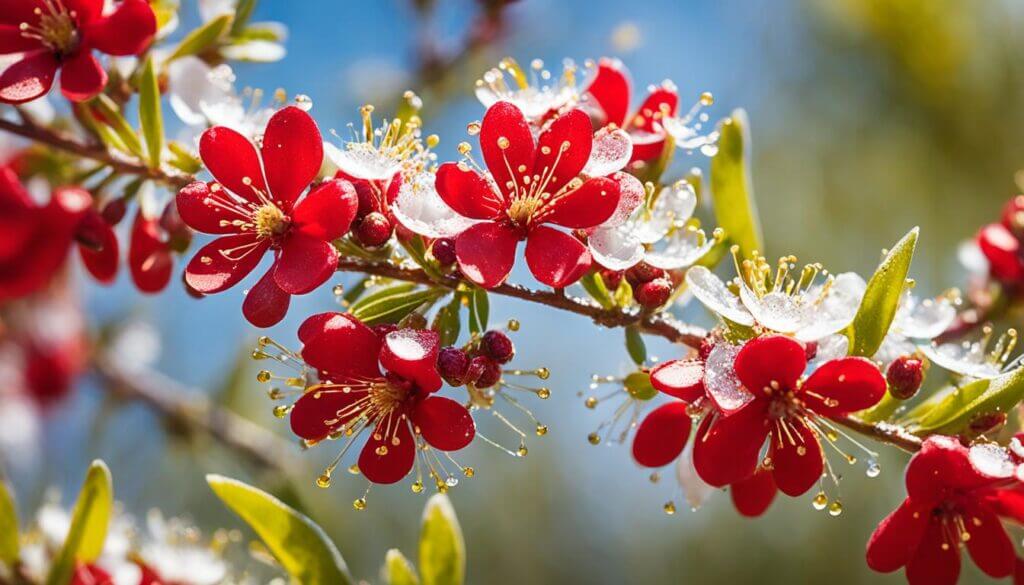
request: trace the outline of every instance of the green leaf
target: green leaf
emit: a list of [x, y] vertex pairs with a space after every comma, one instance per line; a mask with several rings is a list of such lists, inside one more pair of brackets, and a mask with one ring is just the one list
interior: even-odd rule
[[46, 581], [46, 585], [66, 585], [71, 579], [76, 561], [93, 562], [100, 556], [106, 537], [113, 506], [113, 489], [110, 471], [102, 461], [97, 460], [93, 462], [89, 469], [72, 513], [71, 524], [63, 546], [50, 569]]
[[202, 169], [202, 162], [198, 158], [179, 142], [175, 141], [169, 141], [167, 146], [173, 156], [168, 162], [173, 166], [189, 174], [196, 174]]
[[426, 303], [431, 303], [447, 293], [446, 289], [435, 288], [419, 289], [410, 289], [404, 284], [399, 284], [385, 289], [364, 297], [351, 306], [349, 312], [354, 316], [369, 325], [384, 323], [396, 323]]
[[145, 158], [141, 141], [133, 128], [123, 116], [117, 104], [105, 94], [100, 94], [91, 102], [100, 113], [106, 125], [110, 127], [125, 146], [128, 152], [141, 159]]
[[449, 499], [444, 494], [434, 494], [427, 503], [423, 515], [419, 548], [419, 565], [423, 585], [460, 585], [464, 582], [465, 568], [465, 546], [461, 529]]
[[456, 294], [452, 300], [446, 305], [440, 308], [436, 314], [431, 328], [439, 333], [441, 346], [446, 346], [455, 344], [459, 336], [461, 328], [461, 321], [460, 317], [461, 303], [460, 297]]
[[590, 296], [604, 308], [609, 309], [614, 307], [614, 301], [603, 280], [599, 273], [595, 271], [590, 271], [579, 281]]
[[185, 56], [203, 53], [216, 45], [232, 23], [234, 17], [230, 14], [222, 14], [189, 33], [178, 45], [164, 63], [169, 63], [174, 60]]
[[304, 585], [348, 585], [352, 583], [346, 564], [337, 549], [320, 527], [307, 517], [265, 492], [233, 479], [213, 474], [207, 476], [207, 482], [218, 497], [255, 531], [283, 568], [296, 581]]
[[659, 393], [652, 385], [649, 373], [642, 371], [635, 371], [626, 376], [623, 384], [631, 397], [635, 399], [644, 401], [652, 399]]
[[419, 579], [410, 561], [397, 549], [391, 549], [386, 552], [385, 563], [383, 570], [384, 578], [388, 585], [420, 585]]
[[7, 483], [0, 481], [0, 561], [11, 567], [19, 560], [19, 554], [18, 521], [13, 493]]
[[854, 319], [847, 332], [850, 342], [850, 355], [869, 357], [875, 354], [889, 330], [892, 321], [898, 308], [916, 245], [919, 229], [915, 227], [902, 238], [888, 253], [870, 279]]
[[935, 432], [945, 434], [956, 434], [964, 430], [978, 416], [1000, 412], [1009, 413], [1024, 397], [1024, 368], [1018, 368], [1012, 371], [988, 380], [976, 380], [952, 392], [941, 402], [922, 417], [914, 431], [917, 435]]
[[477, 287], [473, 287], [468, 293], [469, 307], [469, 325], [471, 333], [480, 334], [487, 330], [489, 318], [489, 300], [485, 289]]
[[638, 365], [642, 365], [645, 363], [647, 356], [646, 346], [638, 327], [634, 325], [626, 326], [625, 333], [625, 339], [627, 350], [632, 360]]
[[235, 9], [235, 14], [231, 29], [230, 36], [237, 36], [250, 21], [255, 6], [256, 0], [238, 0]]
[[881, 400], [874, 406], [857, 414], [857, 418], [865, 422], [875, 423], [889, 420], [903, 404], [903, 401], [897, 399], [892, 396], [890, 392], [886, 391]]
[[146, 142], [150, 165], [154, 168], [160, 167], [164, 136], [159, 87], [152, 57], [148, 57], [140, 80], [139, 117], [142, 133]]
[[748, 257], [755, 251], [764, 252], [764, 245], [750, 178], [749, 145], [750, 140], [747, 115], [742, 109], [737, 109], [721, 123], [717, 154], [712, 159], [710, 165], [710, 181], [711, 195], [718, 226], [724, 229], [731, 243], [739, 246], [742, 257]]

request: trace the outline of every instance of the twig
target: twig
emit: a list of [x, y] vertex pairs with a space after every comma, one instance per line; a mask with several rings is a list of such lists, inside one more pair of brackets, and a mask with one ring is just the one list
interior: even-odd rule
[[853, 416], [848, 415], [844, 417], [831, 419], [836, 423], [861, 434], [880, 442], [892, 445], [911, 453], [921, 450], [922, 439], [911, 433], [903, 427], [882, 422], [876, 423], [869, 423], [858, 419]]

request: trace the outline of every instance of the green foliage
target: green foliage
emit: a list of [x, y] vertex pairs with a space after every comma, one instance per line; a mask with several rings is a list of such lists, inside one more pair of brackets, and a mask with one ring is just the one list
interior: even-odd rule
[[426, 303], [432, 303], [448, 292], [444, 289], [436, 288], [417, 289], [413, 283], [402, 283], [383, 288], [363, 297], [351, 305], [349, 313], [369, 325], [384, 323], [396, 323]]
[[630, 325], [625, 328], [625, 341], [627, 350], [632, 360], [638, 365], [643, 365], [647, 357], [647, 352], [645, 343], [638, 327], [634, 325]]
[[0, 561], [10, 566], [17, 562], [19, 555], [18, 524], [14, 496], [7, 483], [0, 481]]
[[[101, 116], [105, 123], [115, 134], [127, 152], [141, 159], [145, 159], [142, 144], [134, 129], [121, 113], [118, 104], [105, 94], [99, 94], [91, 103]], [[95, 126], [102, 126], [102, 123]]]
[[487, 330], [489, 319], [489, 301], [486, 289], [478, 287], [474, 287], [467, 293], [469, 312], [469, 325], [471, 333], [480, 334]]
[[649, 373], [642, 371], [635, 371], [626, 376], [624, 383], [625, 388], [629, 391], [630, 396], [638, 400], [649, 400], [654, 398], [659, 393], [652, 385]]
[[609, 309], [614, 307], [615, 303], [600, 274], [595, 271], [590, 271], [579, 282], [591, 297], [605, 309]]
[[1019, 368], [992, 379], [974, 381], [946, 394], [944, 398], [921, 416], [914, 429], [915, 433], [921, 435], [935, 433], [956, 434], [966, 429], [974, 418], [982, 415], [1000, 412], [1009, 413], [1024, 397], [1024, 368]]
[[382, 570], [384, 580], [389, 585], [421, 585], [414, 568], [408, 559], [398, 549], [390, 549], [386, 554], [384, 566]]
[[423, 514], [419, 550], [419, 562], [422, 585], [463, 585], [465, 573], [465, 545], [461, 529], [449, 499], [442, 494], [435, 494], [428, 502]]
[[461, 303], [460, 297], [456, 294], [450, 302], [439, 309], [434, 318], [433, 323], [431, 328], [439, 333], [442, 346], [453, 345], [458, 339], [461, 329], [461, 321], [460, 317]]
[[719, 151], [710, 163], [710, 183], [712, 200], [718, 225], [725, 230], [730, 243], [739, 246], [741, 254], [745, 257], [749, 256], [755, 251], [765, 251], [750, 177], [749, 162], [749, 136], [747, 115], [741, 108], [733, 111], [732, 116], [723, 121], [720, 128]]
[[234, 20], [231, 14], [224, 14], [207, 22], [200, 27], [190, 32], [178, 45], [168, 58], [166, 63], [185, 56], [200, 54], [216, 46], [229, 28]]
[[103, 462], [98, 460], [93, 462], [89, 469], [73, 511], [69, 530], [63, 546], [52, 566], [46, 580], [46, 585], [64, 585], [70, 581], [76, 561], [89, 562], [95, 561], [101, 555], [113, 507], [113, 489], [110, 471]]
[[337, 549], [320, 527], [308, 518], [265, 492], [236, 480], [217, 475], [207, 475], [207, 482], [218, 497], [253, 529], [288, 574], [299, 583], [306, 585], [350, 585], [352, 581], [345, 563]]
[[164, 137], [159, 85], [152, 57], [149, 57], [146, 61], [140, 81], [139, 96], [139, 117], [142, 133], [146, 142], [150, 165], [154, 168], [160, 168]]
[[899, 305], [918, 237], [919, 229], [915, 227], [909, 232], [890, 250], [868, 282], [866, 290], [854, 319], [847, 332], [850, 342], [850, 355], [870, 357], [876, 353], [888, 331]]

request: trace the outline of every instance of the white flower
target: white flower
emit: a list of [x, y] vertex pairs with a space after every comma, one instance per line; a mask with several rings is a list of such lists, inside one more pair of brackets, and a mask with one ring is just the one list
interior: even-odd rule
[[993, 378], [1020, 365], [1023, 355], [1009, 362], [1009, 356], [1016, 345], [1017, 337], [1016, 331], [1012, 329], [1000, 336], [990, 352], [989, 346], [993, 336], [991, 327], [985, 326], [980, 339], [949, 343], [924, 345], [920, 347], [921, 352], [931, 361], [946, 370], [975, 379], [986, 379]]
[[643, 261], [655, 267], [668, 270], [684, 268], [691, 265], [705, 255], [716, 244], [716, 239], [707, 237], [704, 232], [689, 224], [697, 202], [696, 195], [691, 185], [684, 181], [662, 189], [652, 205], [644, 205], [644, 192], [638, 181], [620, 183], [625, 187], [620, 205], [629, 200], [640, 199], [635, 211], [624, 220], [614, 216], [596, 229], [589, 237], [589, 245], [594, 258], [603, 266], [612, 270], [625, 270]]
[[228, 574], [228, 567], [224, 560], [208, 546], [202, 544], [190, 536], [191, 528], [178, 519], [165, 519], [158, 510], [151, 510], [147, 517], [148, 541], [140, 548], [139, 555], [143, 562], [155, 572], [165, 582], [186, 585], [213, 585], [224, 582]]
[[407, 228], [415, 233], [431, 238], [454, 237], [478, 221], [460, 215], [445, 203], [436, 190], [434, 172], [424, 171], [403, 182], [396, 199], [392, 206], [392, 211], [397, 219]]
[[595, 69], [589, 61], [582, 69], [570, 59], [564, 60], [562, 75], [556, 78], [544, 66], [543, 61], [536, 59], [531, 61], [529, 74], [510, 56], [500, 62], [498, 67], [487, 71], [476, 83], [475, 93], [479, 101], [487, 108], [500, 101], [510, 102], [518, 107], [531, 122], [540, 123], [544, 116], [553, 111], [558, 111], [567, 106], [575, 105], [581, 99], [581, 89], [589, 85], [588, 79]]
[[689, 151], [698, 150], [706, 156], [715, 156], [718, 151], [717, 142], [721, 132], [716, 129], [703, 134], [703, 127], [709, 118], [707, 113], [702, 112], [704, 107], [712, 105], [714, 101], [710, 93], [704, 93], [689, 111], [681, 115], [664, 118], [661, 123], [662, 127], [673, 139], [675, 147]]
[[[414, 121], [389, 120], [385, 119], [379, 127], [374, 127], [372, 118], [373, 106], [366, 105], [361, 108], [362, 128], [357, 131], [353, 125], [348, 125], [354, 139], [343, 142], [342, 149], [324, 141], [325, 155], [344, 173], [354, 178], [372, 181], [388, 181], [397, 173], [412, 177], [425, 170], [429, 164], [436, 160], [436, 155], [430, 151], [430, 147], [436, 144], [436, 138], [432, 136], [424, 140], [418, 123]], [[421, 102], [417, 96], [409, 92], [404, 96], [412, 108], [418, 110]]]
[[231, 128], [252, 139], [262, 132], [274, 112], [273, 108], [259, 106], [261, 92], [251, 91], [251, 105], [247, 107], [242, 97], [237, 94], [234, 87], [235, 76], [230, 67], [224, 63], [212, 68], [199, 58], [187, 56], [172, 61], [168, 66], [169, 102], [178, 117], [186, 124], [193, 127], [224, 126]]
[[956, 318], [956, 310], [953, 303], [948, 298], [942, 297], [935, 299], [929, 298], [920, 300], [907, 290], [900, 299], [900, 303], [889, 330], [874, 358], [886, 364], [903, 355], [912, 355], [918, 346], [929, 341], [942, 334]]

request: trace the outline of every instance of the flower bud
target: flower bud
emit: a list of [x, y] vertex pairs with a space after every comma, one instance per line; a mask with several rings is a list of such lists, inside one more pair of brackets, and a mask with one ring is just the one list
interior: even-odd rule
[[374, 247], [381, 246], [389, 240], [392, 234], [392, 225], [386, 216], [378, 212], [371, 212], [363, 218], [355, 229], [355, 235], [362, 244], [369, 247]]
[[453, 347], [445, 347], [440, 350], [437, 360], [438, 373], [450, 384], [454, 386], [460, 386], [465, 382], [465, 378], [470, 365], [470, 361], [467, 355], [463, 350]]
[[431, 249], [433, 257], [443, 266], [449, 266], [455, 263], [457, 259], [455, 251], [455, 241], [451, 238], [441, 238], [434, 241]]
[[819, 346], [817, 341], [809, 341], [804, 344], [806, 359], [809, 361], [815, 358], [817, 354]]
[[101, 211], [101, 215], [106, 222], [111, 225], [116, 225], [126, 216], [127, 206], [123, 198], [117, 197], [107, 202], [103, 207]]
[[712, 335], [709, 334], [702, 338], [698, 351], [698, 354], [701, 360], [706, 360], [711, 353], [717, 343], [717, 339]]
[[890, 393], [895, 399], [906, 400], [914, 396], [920, 388], [924, 378], [923, 363], [920, 359], [907, 355], [903, 355], [894, 360], [887, 368], [886, 377]]
[[479, 388], [487, 388], [496, 385], [501, 377], [502, 372], [499, 364], [485, 356], [477, 356], [471, 359], [467, 375], [467, 381], [472, 381]]
[[974, 417], [969, 424], [969, 429], [972, 435], [976, 437], [997, 431], [1006, 423], [1008, 417], [1006, 413], [1002, 412], [994, 412], [990, 413], [983, 413]]
[[665, 278], [658, 278], [641, 284], [634, 289], [634, 297], [641, 306], [651, 309], [664, 305], [668, 300], [671, 295], [673, 288], [671, 282]]
[[624, 272], [622, 271], [616, 271], [608, 269], [600, 270], [600, 276], [606, 287], [610, 291], [615, 291], [619, 286], [623, 278]]
[[492, 330], [485, 333], [481, 341], [481, 349], [485, 355], [500, 364], [504, 364], [508, 362], [513, 358], [515, 351], [513, 343], [506, 334], [500, 331]]
[[632, 267], [625, 271], [624, 275], [628, 282], [635, 287], [640, 284], [652, 281], [659, 278], [664, 278], [666, 274], [664, 270], [651, 266], [645, 263], [641, 263]]

